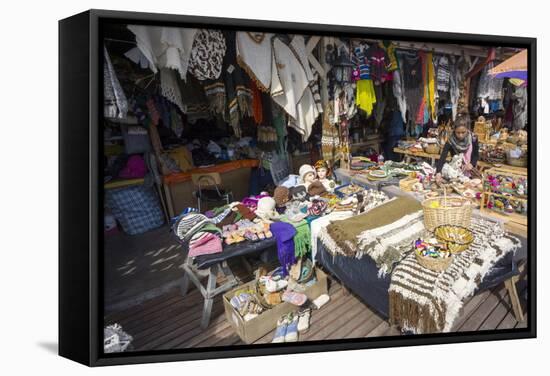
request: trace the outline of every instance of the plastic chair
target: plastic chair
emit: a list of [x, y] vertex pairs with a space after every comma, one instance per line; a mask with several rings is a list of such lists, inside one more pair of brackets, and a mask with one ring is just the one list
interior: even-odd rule
[[233, 200], [233, 196], [232, 192], [221, 188], [222, 182], [220, 174], [216, 172], [206, 173], [192, 174], [192, 181], [196, 188], [193, 194], [197, 199], [197, 205], [199, 212], [202, 212], [201, 207], [201, 202], [217, 202], [224, 201], [228, 204]]

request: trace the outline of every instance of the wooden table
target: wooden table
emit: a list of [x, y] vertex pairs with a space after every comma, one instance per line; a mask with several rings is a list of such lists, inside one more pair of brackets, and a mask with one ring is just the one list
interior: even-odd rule
[[[412, 157], [417, 157], [430, 159], [432, 167], [434, 164], [435, 166], [435, 161], [440, 159], [440, 154], [430, 154], [423, 151], [421, 152], [414, 152], [409, 150], [396, 147], [392, 150], [396, 153], [405, 155], [405, 163], [410, 163]], [[451, 159], [448, 155], [447, 160]]]

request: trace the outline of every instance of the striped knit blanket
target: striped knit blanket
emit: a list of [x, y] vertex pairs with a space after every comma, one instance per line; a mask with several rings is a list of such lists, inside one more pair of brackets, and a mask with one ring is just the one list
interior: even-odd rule
[[334, 255], [338, 254], [346, 256], [360, 258], [366, 255], [372, 258], [376, 263], [379, 270], [379, 278], [390, 272], [394, 265], [402, 259], [411, 248], [412, 242], [419, 237], [425, 229], [423, 222], [423, 214], [417, 201], [411, 198], [399, 198], [387, 202], [375, 208], [364, 214], [340, 221], [335, 221], [319, 232], [319, 237], [327, 249]]
[[390, 322], [405, 330], [417, 333], [447, 332], [451, 330], [454, 322], [458, 316], [466, 298], [472, 295], [496, 262], [509, 252], [514, 252], [520, 245], [519, 239], [504, 232], [501, 224], [473, 217], [471, 228], [475, 236], [474, 242], [467, 251], [454, 255], [452, 264], [448, 269], [442, 272], [434, 272], [420, 266], [416, 260], [414, 253], [410, 252], [394, 269], [389, 290]]

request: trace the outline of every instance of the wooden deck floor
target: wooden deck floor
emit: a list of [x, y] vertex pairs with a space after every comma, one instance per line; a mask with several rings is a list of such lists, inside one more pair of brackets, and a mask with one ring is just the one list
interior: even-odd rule
[[[204, 331], [199, 326], [202, 310], [202, 297], [194, 287], [185, 298], [181, 297], [179, 289], [175, 289], [163, 295], [126, 310], [110, 314], [104, 318], [106, 324], [119, 323], [126, 332], [135, 338], [132, 343], [134, 350], [153, 350], [238, 345], [243, 343], [233, 330], [225, 318], [221, 296], [214, 300], [210, 325]], [[399, 331], [392, 327], [358, 298], [349, 292], [333, 279], [329, 279], [329, 293], [331, 300], [319, 310], [312, 313], [309, 332], [299, 336], [301, 341], [400, 335]], [[513, 314], [509, 298], [503, 283], [493, 289], [485, 291], [473, 297], [466, 303], [453, 331], [461, 331], [505, 329], [526, 326], [527, 322], [517, 322]], [[518, 292], [525, 312], [526, 308], [524, 291], [528, 283], [524, 278], [517, 283]], [[269, 343], [273, 337], [272, 331], [255, 343]]]

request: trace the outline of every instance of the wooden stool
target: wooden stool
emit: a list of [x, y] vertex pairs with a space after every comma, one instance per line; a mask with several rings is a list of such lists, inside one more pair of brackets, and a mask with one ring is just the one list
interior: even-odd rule
[[[228, 266], [227, 261], [222, 261], [221, 263], [215, 264], [204, 270], [199, 270], [193, 266], [193, 259], [188, 257], [182, 266], [184, 270], [184, 276], [182, 281], [181, 290], [183, 297], [187, 294], [190, 279], [193, 282], [203, 297], [204, 301], [201, 323], [201, 328], [204, 329], [208, 327], [212, 311], [213, 301], [216, 296], [225, 292], [238, 285], [236, 277]], [[216, 288], [217, 280], [217, 276], [220, 271], [228, 280]], [[206, 287], [201, 283], [200, 278], [208, 276]]]

